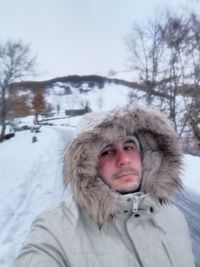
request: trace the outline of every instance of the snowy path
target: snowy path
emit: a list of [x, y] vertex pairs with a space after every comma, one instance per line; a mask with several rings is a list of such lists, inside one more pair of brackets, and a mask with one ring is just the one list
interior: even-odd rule
[[21, 245], [30, 228], [31, 223], [37, 215], [50, 206], [56, 205], [63, 197], [62, 177], [63, 151], [67, 143], [72, 137], [73, 131], [69, 129], [43, 127], [40, 133], [37, 134], [38, 142], [32, 144], [32, 134], [29, 132], [18, 132], [16, 137], [0, 145], [0, 177], [1, 181], [0, 196], [0, 266], [5, 267], [11, 267]]

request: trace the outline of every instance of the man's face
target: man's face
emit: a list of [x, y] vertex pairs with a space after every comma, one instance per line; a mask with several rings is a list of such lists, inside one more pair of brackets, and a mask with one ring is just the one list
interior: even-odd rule
[[121, 193], [127, 193], [136, 191], [139, 187], [141, 182], [141, 175], [142, 171], [140, 154], [136, 145], [130, 138], [126, 140], [120, 140], [103, 148], [100, 154], [98, 162], [98, 170], [100, 174], [102, 180], [112, 189]]

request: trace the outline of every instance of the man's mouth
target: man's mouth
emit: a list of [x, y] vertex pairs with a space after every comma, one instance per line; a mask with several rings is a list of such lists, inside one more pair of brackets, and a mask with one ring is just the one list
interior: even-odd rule
[[136, 170], [132, 170], [130, 171], [120, 171], [113, 175], [113, 179], [117, 179], [129, 176], [139, 176], [139, 172]]
[[119, 178], [126, 176], [134, 175], [134, 173], [122, 173], [116, 177], [116, 179]]

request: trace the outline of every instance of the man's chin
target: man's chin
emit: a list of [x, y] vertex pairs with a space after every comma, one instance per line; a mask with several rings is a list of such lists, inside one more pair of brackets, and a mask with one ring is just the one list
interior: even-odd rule
[[135, 188], [124, 188], [117, 190], [116, 191], [121, 194], [126, 194], [135, 193], [140, 191], [140, 187], [139, 186]]

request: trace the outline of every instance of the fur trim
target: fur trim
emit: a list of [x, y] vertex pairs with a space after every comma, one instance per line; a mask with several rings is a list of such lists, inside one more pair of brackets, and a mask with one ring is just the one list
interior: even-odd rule
[[136, 135], [140, 143], [143, 157], [142, 161], [143, 171], [143, 175], [141, 187], [141, 191], [148, 194], [157, 201], [162, 202], [168, 202], [173, 195], [181, 188], [182, 184], [180, 179], [181, 163], [181, 148], [178, 137], [168, 119], [162, 114], [156, 110], [147, 107], [143, 108], [124, 108], [107, 113], [107, 116], [103, 116], [102, 120], [98, 119], [98, 123], [89, 123], [89, 126], [82, 130], [66, 151], [64, 169], [64, 181], [65, 185], [70, 185], [74, 198], [78, 205], [89, 213], [98, 224], [102, 224], [112, 216], [116, 214], [118, 193], [112, 191], [108, 186], [104, 184], [98, 176], [97, 165], [98, 156], [102, 148], [107, 143], [113, 142], [119, 139], [127, 136]]

